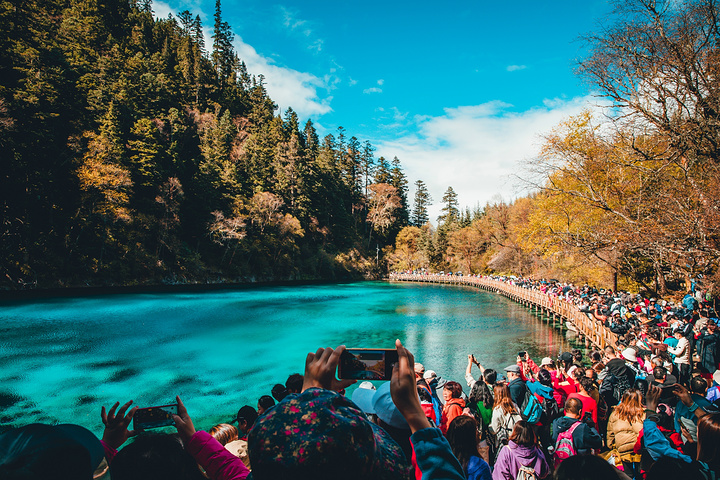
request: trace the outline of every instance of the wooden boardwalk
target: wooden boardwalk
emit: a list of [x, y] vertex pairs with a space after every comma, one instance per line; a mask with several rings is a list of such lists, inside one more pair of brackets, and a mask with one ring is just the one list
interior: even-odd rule
[[491, 292], [501, 294], [512, 300], [522, 304], [529, 308], [541, 311], [551, 318], [566, 322], [570, 322], [586, 340], [586, 345], [592, 344], [602, 349], [608, 345], [617, 347], [617, 335], [613, 333], [606, 327], [579, 310], [576, 306], [560, 298], [530, 289], [487, 278], [448, 275], [444, 276], [438, 275], [391, 274], [388, 280], [395, 281], [422, 282], [473, 286]]

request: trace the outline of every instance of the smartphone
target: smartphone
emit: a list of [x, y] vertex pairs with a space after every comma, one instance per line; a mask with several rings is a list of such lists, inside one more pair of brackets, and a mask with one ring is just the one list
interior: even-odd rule
[[156, 406], [143, 408], [139, 408], [135, 413], [133, 417], [133, 428], [143, 430], [162, 427], [172, 425], [174, 425], [173, 415], [177, 415], [178, 404], [170, 404], [168, 405]]
[[521, 351], [519, 352], [518, 353], [518, 358], [519, 356], [521, 360], [524, 361], [526, 360], [527, 352], [525, 351]]
[[353, 348], [351, 349], [346, 349], [341, 356], [338, 371], [339, 379], [375, 380], [391, 380], [393, 365], [398, 362], [398, 355], [396, 349], [381, 349], [359, 348]]

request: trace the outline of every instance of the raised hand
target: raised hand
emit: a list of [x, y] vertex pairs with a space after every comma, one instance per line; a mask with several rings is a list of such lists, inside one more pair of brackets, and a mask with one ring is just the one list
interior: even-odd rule
[[102, 441], [110, 447], [117, 450], [123, 445], [128, 438], [136, 434], [135, 430], [128, 430], [128, 427], [138, 407], [136, 406], [128, 411], [128, 409], [133, 402], [131, 399], [118, 410], [120, 403], [116, 402], [107, 413], [104, 405], [101, 409], [101, 415], [102, 421], [105, 426], [103, 434]]
[[393, 402], [398, 409], [407, 421], [412, 433], [425, 428], [430, 428], [431, 426], [421, 407], [415, 379], [414, 364], [414, 358], [411, 352], [404, 348], [399, 338], [396, 342], [396, 346], [398, 353], [398, 362], [393, 368], [390, 389]]
[[339, 391], [357, 382], [349, 379], [341, 380], [336, 379], [336, 371], [342, 354], [345, 350], [345, 346], [340, 346], [336, 349], [328, 348], [319, 348], [316, 353], [308, 353], [306, 360], [304, 379], [302, 391], [315, 387], [330, 390]]
[[178, 395], [176, 398], [178, 405], [178, 414], [173, 416], [178, 433], [185, 445], [187, 444], [196, 432], [195, 428], [186, 408]]

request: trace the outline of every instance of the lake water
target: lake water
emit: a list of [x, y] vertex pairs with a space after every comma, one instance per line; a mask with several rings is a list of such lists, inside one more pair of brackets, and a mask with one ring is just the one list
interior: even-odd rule
[[529, 310], [501, 296], [469, 287], [371, 282], [353, 284], [259, 288], [191, 293], [125, 294], [4, 303], [0, 305], [0, 424], [4, 428], [35, 422], [80, 424], [101, 434], [100, 406], [131, 399], [141, 406], [171, 403], [177, 393], [183, 399], [198, 429], [231, 419], [243, 404], [256, 406], [258, 397], [269, 393], [273, 384], [284, 383], [290, 373], [303, 372], [306, 353], [327, 346], [394, 348], [394, 340], [399, 337], [425, 367], [463, 384], [468, 353], [474, 353], [482, 364], [499, 370], [513, 362], [518, 351], [527, 350], [537, 362], [544, 356], [554, 357], [570, 348], [564, 335], [544, 324]]

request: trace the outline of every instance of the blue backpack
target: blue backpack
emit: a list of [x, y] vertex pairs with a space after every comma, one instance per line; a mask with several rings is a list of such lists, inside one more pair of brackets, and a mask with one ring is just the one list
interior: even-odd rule
[[539, 422], [543, 412], [542, 406], [532, 392], [526, 386], [525, 395], [521, 405], [520, 406], [520, 414], [523, 420], [524, 420], [531, 424], [536, 424]]

